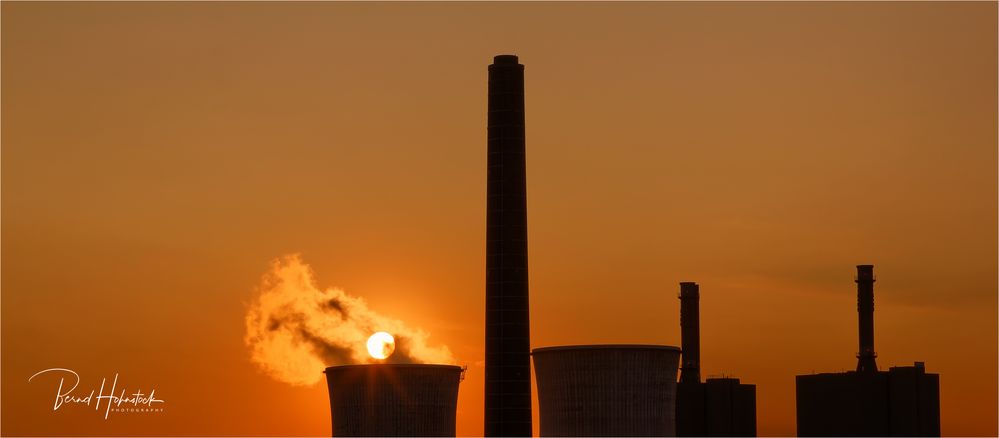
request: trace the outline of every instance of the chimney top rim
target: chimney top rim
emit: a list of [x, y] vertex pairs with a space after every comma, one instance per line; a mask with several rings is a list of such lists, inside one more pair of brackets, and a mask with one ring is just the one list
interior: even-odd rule
[[494, 65], [501, 65], [499, 64], [508, 65], [515, 65], [519, 64], [519, 59], [517, 55], [507, 54], [502, 54], [494, 56]]

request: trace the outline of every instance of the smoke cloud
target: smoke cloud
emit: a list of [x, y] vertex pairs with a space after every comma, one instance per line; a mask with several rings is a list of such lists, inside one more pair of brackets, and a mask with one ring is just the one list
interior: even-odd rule
[[[322, 290], [317, 287], [312, 269], [296, 254], [284, 256], [273, 261], [270, 271], [263, 276], [256, 295], [247, 312], [245, 341], [251, 352], [251, 360], [276, 379], [294, 385], [311, 385], [321, 380], [323, 370], [328, 366], [368, 363], [432, 363], [451, 364], [455, 361], [447, 346], [431, 347], [427, 345], [428, 334], [421, 330], [408, 328], [403, 322], [377, 314], [369, 308], [363, 298], [350, 296], [341, 289], [331, 288]], [[388, 359], [380, 361], [369, 357], [366, 347], [366, 340], [377, 331], [386, 331], [395, 337], [396, 349]]]

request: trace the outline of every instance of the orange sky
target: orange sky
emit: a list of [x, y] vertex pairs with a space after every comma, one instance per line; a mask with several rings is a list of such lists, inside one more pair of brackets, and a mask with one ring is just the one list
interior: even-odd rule
[[[276, 257], [297, 252], [315, 271], [319, 287], [339, 287], [380, 313], [428, 331], [431, 345], [445, 345], [469, 369], [459, 395], [458, 434], [482, 434], [486, 67], [496, 53], [516, 53], [526, 68], [532, 346], [622, 342], [679, 345], [678, 281], [700, 282], [703, 375], [731, 374], [756, 385], [760, 435], [794, 434], [794, 375], [855, 367], [856, 331], [854, 264], [876, 264], [876, 347], [881, 368], [925, 360], [928, 371], [940, 373], [942, 430], [945, 435], [997, 435], [997, 65], [997, 3], [374, 3], [2, 3], [2, 435], [327, 435], [330, 429], [326, 387], [293, 387], [269, 378], [250, 361], [243, 320], [259, 280]], [[117, 372], [126, 384], [154, 388], [167, 405], [162, 413], [101, 416], [81, 408], [52, 411], [53, 381], [27, 383], [33, 373], [53, 366], [75, 369], [89, 388]]]

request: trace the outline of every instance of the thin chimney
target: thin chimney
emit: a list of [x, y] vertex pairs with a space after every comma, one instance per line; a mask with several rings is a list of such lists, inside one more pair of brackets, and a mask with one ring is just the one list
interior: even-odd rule
[[532, 436], [532, 401], [530, 365], [529, 310], [524, 100], [524, 67], [515, 55], [498, 55], [488, 69], [487, 174], [486, 291], [485, 394], [484, 435], [488, 437], [499, 436]]
[[858, 361], [857, 372], [874, 372], [878, 370], [875, 362], [876, 354], [874, 348], [874, 298], [873, 287], [876, 280], [873, 271], [873, 265], [857, 265], [857, 275], [855, 279], [857, 286], [857, 299], [859, 334], [859, 350], [857, 355]]
[[680, 313], [682, 361], [680, 383], [695, 383], [700, 382], [699, 327], [699, 285], [694, 282], [680, 282], [681, 315]]

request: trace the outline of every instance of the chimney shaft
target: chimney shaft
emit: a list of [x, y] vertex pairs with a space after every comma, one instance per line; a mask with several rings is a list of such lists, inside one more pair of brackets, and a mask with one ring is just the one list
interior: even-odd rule
[[682, 354], [680, 383], [695, 383], [700, 382], [699, 363], [699, 287], [697, 283], [691, 282], [680, 282], [680, 288], [681, 312], [680, 316], [681, 332], [681, 344]]
[[485, 436], [532, 436], [528, 276], [524, 93], [524, 67], [515, 55], [498, 55], [488, 69], [487, 178], [486, 295]]
[[873, 272], [873, 265], [857, 265], [857, 275], [855, 281], [857, 285], [857, 306], [858, 312], [859, 346], [857, 372], [876, 372], [877, 368], [875, 360], [876, 356], [874, 348], [874, 297], [873, 288], [875, 280]]

